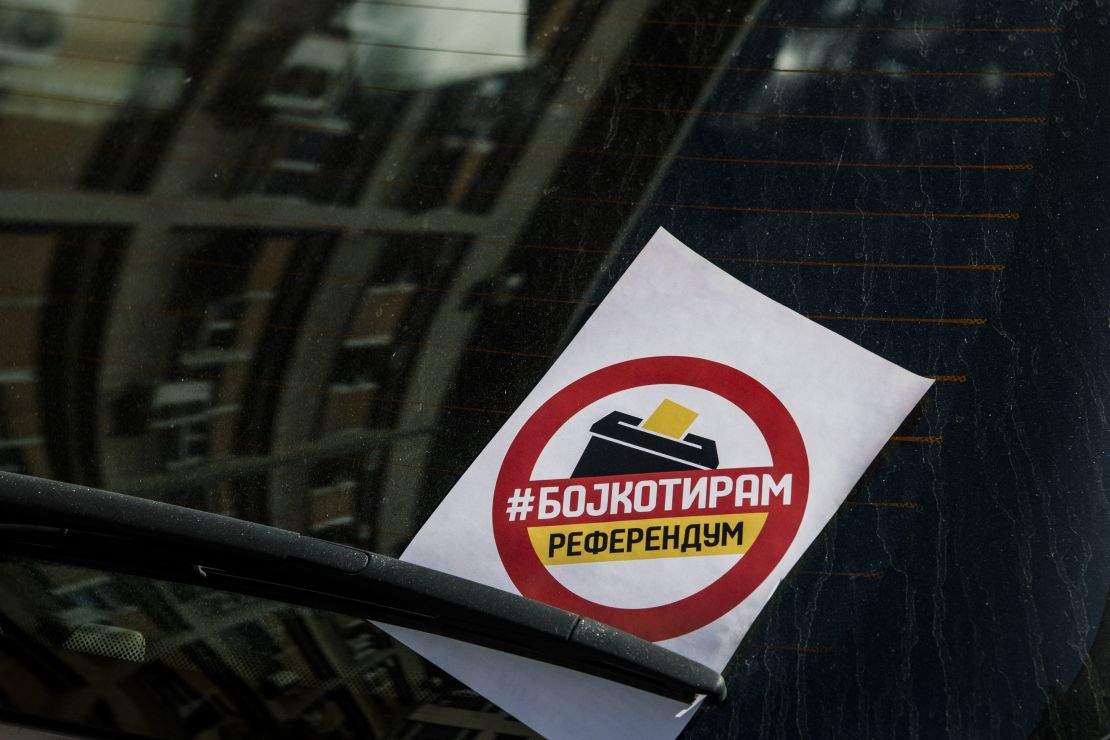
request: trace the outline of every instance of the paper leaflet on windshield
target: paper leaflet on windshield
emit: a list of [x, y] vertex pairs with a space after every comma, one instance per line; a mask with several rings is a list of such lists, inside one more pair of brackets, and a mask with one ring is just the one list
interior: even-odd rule
[[[857, 480], [932, 383], [893, 364], [753, 290], [699, 256], [662, 229], [657, 232], [542, 379], [459, 480], [404, 553], [402, 558], [545, 602], [628, 631], [722, 670], [772, 593], [837, 510]], [[675, 737], [694, 713], [680, 703], [573, 671], [434, 636], [383, 626], [405, 643], [542, 734], [555, 737]]]

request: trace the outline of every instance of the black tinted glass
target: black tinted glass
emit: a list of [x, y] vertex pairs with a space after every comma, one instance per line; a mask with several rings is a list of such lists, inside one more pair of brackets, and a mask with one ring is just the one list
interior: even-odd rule
[[[757, 621], [727, 672], [732, 700], [695, 717], [688, 734], [702, 738], [743, 731], [764, 736], [1095, 736], [1110, 730], [1107, 684], [1110, 507], [1107, 503], [1107, 162], [1105, 55], [1110, 9], [1099, 3], [891, 1], [445, 0], [0, 0], [0, 469], [81, 483], [261, 521], [396, 556], [660, 225], [749, 286], [936, 383]], [[411, 718], [413, 703], [362, 705], [378, 686], [360, 673], [356, 684], [311, 663], [319, 692], [346, 692], [334, 726], [359, 735], [374, 717]], [[445, 682], [421, 714], [480, 733], [474, 707], [452, 704], [460, 687]], [[37, 681], [37, 693], [3, 692], [5, 707], [39, 715], [75, 685]], [[289, 609], [279, 621], [302, 651], [331, 649], [307, 626], [323, 618]], [[240, 642], [214, 642], [207, 650], [221, 674], [234, 673]], [[195, 695], [167, 690], [167, 717], [191, 717]], [[110, 725], [96, 701], [74, 704], [73, 721]], [[233, 604], [228, 617], [263, 635], [264, 618]], [[57, 598], [47, 578], [19, 569], [48, 602]], [[267, 726], [249, 718], [235, 731], [267, 736]], [[270, 702], [253, 683], [235, 701]], [[660, 332], [696, 331], [662, 318]], [[110, 579], [87, 598], [111, 598]]]
[[0, 563], [0, 589], [5, 595], [0, 613], [0, 720], [23, 722], [32, 714], [59, 728], [73, 723], [105, 731], [113, 730], [157, 738], [415, 738], [443, 734], [453, 737], [524, 737], [528, 729], [424, 662], [367, 621], [224, 592], [55, 563], [7, 559]]

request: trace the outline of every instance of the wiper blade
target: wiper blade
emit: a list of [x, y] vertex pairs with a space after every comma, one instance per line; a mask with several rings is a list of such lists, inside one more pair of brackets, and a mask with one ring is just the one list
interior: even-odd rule
[[429, 568], [277, 528], [174, 505], [49, 480], [0, 472], [0, 551], [45, 560], [57, 560], [228, 591], [342, 613], [453, 638], [573, 669], [687, 703], [702, 695], [722, 701], [727, 693], [722, 676], [711, 668], [616, 628], [545, 604]]

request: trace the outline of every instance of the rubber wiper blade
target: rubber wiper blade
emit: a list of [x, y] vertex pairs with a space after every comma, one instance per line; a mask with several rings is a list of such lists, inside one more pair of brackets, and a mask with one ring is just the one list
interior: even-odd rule
[[711, 668], [616, 628], [527, 598], [429, 568], [285, 530], [225, 516], [51, 480], [0, 472], [0, 551], [45, 560], [58, 560], [114, 571], [191, 584], [332, 611], [440, 635], [569, 668], [690, 704], [699, 694], [723, 701], [727, 692], [721, 675]]

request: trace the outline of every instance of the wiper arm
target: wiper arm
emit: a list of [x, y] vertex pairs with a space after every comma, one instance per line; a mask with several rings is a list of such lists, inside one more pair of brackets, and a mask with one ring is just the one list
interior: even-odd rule
[[178, 506], [50, 480], [0, 472], [0, 551], [46, 560], [57, 560], [223, 590], [337, 612], [453, 638], [573, 669], [684, 702], [692, 702], [699, 694], [723, 701], [727, 692], [721, 675], [711, 668], [621, 630], [542, 603], [432, 569], [285, 530]]

